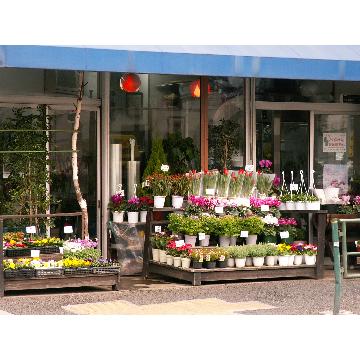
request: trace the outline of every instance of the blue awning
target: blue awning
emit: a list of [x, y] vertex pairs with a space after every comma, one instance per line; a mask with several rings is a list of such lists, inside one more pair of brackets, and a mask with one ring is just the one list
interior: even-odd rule
[[96, 71], [125, 72], [196, 75], [253, 77], [264, 78], [310, 79], [327, 80], [345, 80], [360, 81], [360, 46], [343, 45], [335, 46], [275, 46], [263, 45], [245, 46], [238, 45], [230, 46], [212, 46], [208, 45], [190, 46], [179, 46], [163, 45], [143, 46], [139, 45], [125, 46], [35, 46], [3, 45], [0, 49], [0, 67], [33, 68]]

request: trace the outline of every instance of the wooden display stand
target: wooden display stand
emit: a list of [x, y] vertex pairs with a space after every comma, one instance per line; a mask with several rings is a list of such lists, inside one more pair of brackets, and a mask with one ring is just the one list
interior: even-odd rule
[[[7, 219], [11, 219], [34, 218], [36, 216], [23, 215], [0, 215], [0, 297], [4, 296], [5, 291], [14, 290], [50, 289], [51, 288], [71, 288], [88, 287], [111, 286], [113, 290], [120, 290], [120, 273], [105, 273], [74, 275], [49, 276], [43, 277], [24, 278], [4, 279], [3, 261], [4, 257], [3, 246], [3, 222]], [[77, 212], [73, 213], [47, 214], [40, 214], [36, 215], [37, 218], [70, 217], [82, 216], [82, 212]], [[46, 259], [51, 258], [55, 260], [59, 257], [59, 254], [44, 254], [40, 257]]]
[[[325, 238], [326, 218], [327, 210], [307, 210], [293, 211], [297, 213], [314, 214], [317, 218], [317, 243], [318, 251], [316, 265], [310, 266], [311, 265], [289, 266], [284, 267], [276, 266], [249, 267], [239, 268], [195, 269], [191, 268], [187, 269], [179, 268], [156, 262], [150, 259], [151, 255], [151, 245], [150, 238], [153, 233], [153, 227], [157, 225], [166, 225], [169, 220], [154, 220], [154, 212], [161, 212], [165, 214], [182, 210], [178, 209], [170, 208], [156, 209], [154, 208], [148, 211], [147, 220], [144, 249], [143, 277], [148, 278], [150, 274], [156, 274], [191, 282], [192, 285], [201, 285], [202, 282], [255, 279], [293, 278], [296, 277], [307, 277], [319, 279], [323, 277], [324, 271], [324, 250]], [[282, 211], [286, 213], [291, 211]]]

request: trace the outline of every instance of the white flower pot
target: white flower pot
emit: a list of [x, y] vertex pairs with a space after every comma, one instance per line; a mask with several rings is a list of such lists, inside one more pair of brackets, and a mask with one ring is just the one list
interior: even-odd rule
[[303, 260], [303, 255], [295, 255], [294, 260], [294, 265], [301, 265]]
[[277, 265], [278, 263], [278, 255], [274, 256], [274, 265]]
[[154, 196], [154, 208], [163, 208], [165, 203], [166, 196]]
[[187, 244], [191, 244], [192, 247], [195, 247], [197, 236], [195, 235], [186, 235], [185, 233], [185, 243]]
[[226, 247], [230, 246], [230, 237], [228, 236], [223, 235], [219, 237], [220, 247]]
[[256, 244], [257, 240], [257, 235], [248, 235], [248, 237], [246, 239], [246, 244], [248, 245], [252, 245]]
[[279, 266], [288, 266], [289, 262], [288, 255], [278, 255], [278, 260]]
[[176, 267], [180, 267], [181, 265], [181, 257], [174, 257], [173, 262], [173, 266]]
[[191, 259], [189, 258], [181, 258], [181, 267], [184, 268], [190, 268]]
[[165, 250], [159, 250], [159, 259], [160, 263], [165, 263], [167, 262], [167, 258], [165, 257], [167, 257], [166, 252]]
[[245, 264], [245, 266], [253, 266], [253, 264], [252, 257], [246, 257]]
[[153, 247], [152, 251], [152, 255], [153, 261], [159, 262], [160, 260], [160, 256], [159, 249], [154, 249]]
[[140, 211], [140, 222], [145, 223], [147, 219], [147, 211]]
[[309, 255], [305, 254], [304, 256], [305, 260], [305, 264], [308, 265], [315, 265], [316, 261], [316, 255]]
[[309, 210], [320, 210], [320, 201], [315, 201], [311, 202], [306, 202], [306, 209]]
[[180, 196], [174, 195], [172, 197], [172, 207], [177, 208], [175, 209], [180, 209], [182, 207], [184, 198], [182, 197], [184, 196]]
[[118, 212], [119, 211], [115, 211], [114, 213], [113, 211], [113, 222], [118, 223], [122, 223], [124, 220], [124, 211]]
[[235, 236], [231, 236], [230, 239], [230, 246], [236, 246], [237, 237]]
[[245, 267], [246, 262], [246, 258], [238, 259], [237, 257], [235, 260], [235, 264], [236, 268], [240, 268]]
[[172, 266], [174, 262], [174, 257], [171, 255], [166, 255], [166, 264]]
[[286, 210], [295, 210], [295, 202], [291, 201], [287, 201], [285, 204], [286, 206]]
[[300, 201], [296, 201], [295, 204], [295, 210], [306, 210], [306, 207], [305, 202]]
[[263, 174], [262, 175], [262, 176], [267, 177], [270, 181], [274, 181], [276, 174], [274, 173], [269, 173], [271, 174], [265, 173]]
[[286, 203], [281, 203], [278, 209], [281, 210], [286, 210]]
[[127, 212], [128, 219], [128, 223], [130, 224], [134, 224], [139, 222], [139, 212]]
[[233, 258], [228, 258], [227, 261], [227, 266], [230, 267], [235, 267], [235, 259]]
[[265, 261], [264, 257], [252, 257], [253, 265], [256, 267], [260, 267], [264, 265], [264, 259]]
[[275, 256], [266, 256], [265, 259], [265, 265], [268, 266], [274, 266], [275, 264]]
[[295, 255], [292, 255], [288, 256], [288, 264], [289, 266], [293, 266], [294, 265], [294, 261]]
[[200, 247], [201, 246], [205, 246], [203, 247], [209, 246], [209, 243], [210, 235], [205, 235], [205, 239], [201, 240], [199, 240]]

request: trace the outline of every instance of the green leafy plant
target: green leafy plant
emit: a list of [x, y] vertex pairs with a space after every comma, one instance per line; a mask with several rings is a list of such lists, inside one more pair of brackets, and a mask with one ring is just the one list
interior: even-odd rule
[[209, 195], [207, 192], [207, 190], [213, 189], [214, 191], [215, 192], [217, 184], [219, 172], [215, 170], [207, 171], [205, 170], [202, 176], [203, 194], [204, 195]]
[[180, 234], [182, 231], [182, 227], [183, 221], [182, 221], [184, 216], [182, 214], [172, 213], [168, 215], [169, 222], [167, 228], [173, 232], [173, 233]]
[[153, 248], [162, 250], [166, 250], [167, 249], [166, 247], [169, 242], [175, 238], [173, 237], [172, 237], [163, 232], [159, 233], [157, 233], [149, 239], [151, 243]]
[[242, 231], [248, 231], [249, 235], [258, 235], [263, 231], [264, 227], [264, 223], [261, 219], [260, 217], [255, 216], [252, 216], [242, 219], [240, 227], [241, 232]]
[[218, 177], [217, 186], [217, 196], [222, 197], [226, 197], [228, 196], [228, 192], [230, 180], [231, 179], [227, 169], [224, 169], [224, 173], [223, 174], [219, 173]]
[[278, 254], [278, 250], [276, 245], [270, 244], [264, 244], [264, 246], [266, 250], [266, 255], [264, 256], [276, 256]]
[[201, 223], [198, 218], [194, 217], [188, 217], [184, 216], [182, 220], [181, 229], [181, 233], [183, 233], [187, 235], [197, 235], [200, 231], [201, 233]]
[[272, 187], [272, 182], [266, 174], [259, 173], [257, 174], [256, 185], [257, 189], [260, 194], [263, 194], [267, 196], [270, 194]]
[[177, 132], [169, 134], [167, 138], [163, 140], [163, 146], [167, 157], [168, 165], [170, 166], [170, 170], [172, 174], [177, 174], [184, 173], [192, 169], [199, 169], [199, 150], [195, 145], [193, 139], [189, 137], [185, 138], [182, 137], [181, 133], [177, 131]]
[[223, 261], [229, 258], [229, 254], [228, 249], [227, 249], [220, 247], [215, 249], [214, 248], [214, 252], [215, 250], [218, 256], [218, 260]]
[[229, 198], [233, 198], [240, 197], [241, 192], [244, 179], [244, 176], [238, 175], [237, 177], [234, 172], [231, 175], [231, 179], [230, 179], [228, 195]]
[[250, 245], [249, 250], [248, 256], [253, 257], [263, 257], [267, 256], [267, 245], [265, 244], [257, 244], [255, 245]]
[[208, 216], [201, 216], [199, 217], [200, 227], [200, 232], [204, 233], [208, 235], [212, 233], [214, 233], [217, 222], [217, 220], [216, 216], [210, 215]]
[[284, 203], [290, 201], [294, 201], [292, 197], [291, 199], [291, 194], [289, 193], [287, 193], [280, 196], [281, 203], [282, 202]]
[[246, 258], [247, 255], [248, 257], [248, 245], [244, 245], [240, 246], [232, 246], [228, 248], [229, 257], [236, 259], [242, 259]]
[[310, 195], [310, 194], [306, 196], [306, 201], [309, 202], [315, 202], [320, 200], [314, 195]]
[[170, 194], [171, 188], [171, 183], [170, 176], [166, 174], [156, 173], [155, 173], [147, 178], [147, 181], [149, 181], [149, 185], [152, 193], [155, 196], [166, 196]]
[[154, 139], [152, 142], [151, 154], [146, 167], [143, 174], [143, 180], [147, 179], [147, 177], [156, 173], [160, 173], [161, 171], [161, 165], [166, 164], [167, 164], [167, 159], [163, 146], [163, 141], [160, 139]]
[[225, 216], [217, 218], [216, 223], [215, 221], [214, 233], [220, 236], [222, 235], [225, 236], [236, 236], [240, 235], [242, 219], [236, 216], [229, 215], [225, 215]]
[[183, 196], [183, 197], [187, 196], [190, 188], [190, 180], [187, 176], [182, 174], [177, 174], [179, 175], [174, 175], [170, 176], [171, 186], [171, 194], [174, 195], [179, 196]]
[[98, 260], [101, 256], [101, 251], [97, 249], [91, 248], [87, 248], [75, 252], [67, 251], [64, 252], [63, 257], [65, 259], [80, 259], [94, 261]]

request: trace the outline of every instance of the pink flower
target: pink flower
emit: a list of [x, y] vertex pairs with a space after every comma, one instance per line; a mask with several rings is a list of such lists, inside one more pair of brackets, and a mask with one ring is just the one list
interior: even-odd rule
[[281, 181], [280, 177], [276, 176], [275, 177], [273, 181], [273, 186], [277, 187], [279, 186]]

